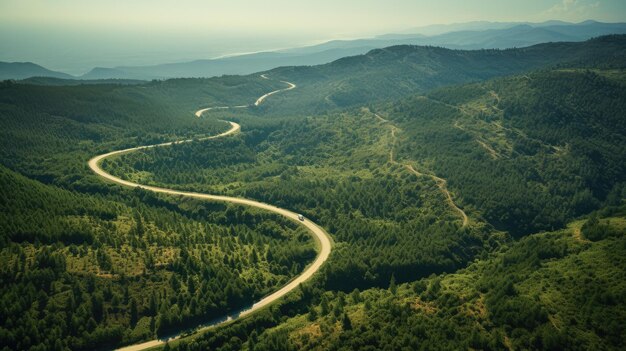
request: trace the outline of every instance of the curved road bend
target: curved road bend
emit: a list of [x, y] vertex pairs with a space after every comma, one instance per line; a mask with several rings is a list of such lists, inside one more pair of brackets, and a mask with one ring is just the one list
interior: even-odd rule
[[[260, 97], [254, 102], [253, 106], [258, 106], [268, 97], [274, 94], [285, 91], [291, 90], [297, 87], [296, 84], [286, 81], [279, 81], [288, 85], [287, 88], [280, 89], [267, 93]], [[202, 109], [195, 112], [196, 117], [201, 117], [203, 113], [209, 111], [213, 110], [234, 109], [248, 108], [251, 105], [238, 105], [236, 106], [225, 106], [211, 107]], [[259, 76], [264, 79], [270, 79], [265, 73]]]
[[[184, 140], [130, 148], [111, 152], [97, 156], [89, 160], [88, 164], [92, 171], [101, 177], [120, 185], [134, 188], [139, 187], [145, 190], [172, 195], [183, 196], [212, 201], [219, 201], [254, 207], [273, 212], [296, 222], [307, 228], [319, 244], [320, 250], [315, 260], [302, 273], [280, 289], [249, 306], [214, 321], [197, 327], [195, 331], [203, 331], [249, 315], [276, 301], [312, 277], [327, 259], [331, 251], [331, 240], [328, 234], [320, 227], [309, 220], [299, 221], [297, 213], [268, 204], [249, 199], [184, 191], [144, 185], [124, 180], [105, 172], [100, 166], [101, 161], [111, 156], [133, 152], [138, 150], [191, 142], [192, 138]], [[186, 333], [180, 333], [171, 336], [125, 347], [118, 350], [131, 351], [142, 350], [164, 344], [165, 342], [181, 338]], [[203, 138], [198, 140], [213, 139], [230, 135], [236, 133], [240, 130], [240, 125], [234, 122], [228, 122], [232, 126], [229, 130], [218, 135]], [[290, 86], [284, 89], [277, 90], [264, 95], [257, 100], [254, 105], [257, 106], [269, 96], [279, 92], [294, 89], [296, 85], [289, 82], [284, 82]], [[231, 107], [205, 108], [194, 113], [199, 118], [204, 112], [214, 109], [223, 109]], [[236, 108], [248, 107], [247, 106], [236, 106]], [[264, 74], [261, 78], [268, 79]]]
[[[290, 82], [284, 81], [279, 81], [288, 85], [290, 85], [287, 88], [276, 90], [268, 93], [260, 97], [255, 101], [254, 106], [258, 106], [268, 97], [274, 94], [284, 91], [292, 90], [292, 89], [296, 88], [296, 85]], [[266, 74], [262, 74], [260, 77], [264, 79], [269, 79]]]

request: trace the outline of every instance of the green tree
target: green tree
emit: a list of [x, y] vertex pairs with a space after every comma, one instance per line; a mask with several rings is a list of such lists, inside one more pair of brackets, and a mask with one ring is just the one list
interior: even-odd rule
[[342, 327], [344, 331], [347, 331], [352, 329], [352, 323], [347, 313], [344, 313], [342, 319]]
[[138, 320], [138, 315], [137, 304], [135, 298], [131, 298], [130, 301], [129, 311], [130, 315], [130, 324], [133, 328], [135, 326]]
[[321, 309], [321, 315], [325, 316], [328, 315], [329, 311], [329, 307], [328, 300], [324, 294], [321, 299], [321, 305], [320, 303]]
[[396, 295], [397, 291], [397, 288], [395, 276], [396, 275], [392, 274], [389, 285], [389, 291], [394, 295]]
[[318, 314], [315, 307], [314, 306], [310, 306], [308, 314], [308, 320], [310, 321], [314, 321], [317, 319], [318, 315]]

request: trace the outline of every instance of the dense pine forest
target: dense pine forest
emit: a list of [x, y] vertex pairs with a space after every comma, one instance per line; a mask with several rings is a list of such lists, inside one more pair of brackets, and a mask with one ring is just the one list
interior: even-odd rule
[[91, 349], [142, 340], [217, 318], [243, 307], [281, 285], [300, 272], [315, 255], [313, 240], [305, 232], [279, 217], [241, 207], [159, 197], [142, 190], [124, 190], [99, 181], [86, 168], [86, 159], [104, 150], [149, 142], [175, 140], [184, 136], [196, 136], [195, 129], [212, 135], [226, 128], [223, 122], [195, 119], [193, 112], [177, 111], [162, 94], [213, 84], [213, 91], [235, 91], [247, 102], [273, 86], [271, 82], [256, 78], [247, 80], [227, 77], [217, 81], [182, 81], [154, 82], [142, 87], [110, 85], [48, 87], [4, 82], [2, 86], [2, 151], [0, 219], [2, 250], [2, 346], [11, 349], [49, 348]]
[[489, 223], [516, 236], [563, 227], [571, 219], [590, 212], [606, 203], [619, 204], [624, 188], [626, 170], [623, 157], [626, 152], [626, 127], [623, 112], [626, 107], [626, 80], [622, 70], [579, 70], [567, 69], [539, 72], [472, 85], [438, 90], [425, 96], [419, 96], [382, 109], [380, 113], [403, 126], [404, 132], [400, 134], [399, 157], [415, 160], [447, 180], [451, 189], [457, 190], [459, 202], [478, 209]]
[[[142, 82], [87, 82], [38, 79], [0, 82], [0, 350], [108, 349], [186, 331], [190, 334], [163, 347], [183, 350], [516, 349], [622, 349], [626, 319], [625, 283], [626, 185], [626, 61], [625, 36], [608, 36], [581, 43], [551, 43], [523, 49], [462, 51], [427, 47], [397, 46], [319, 66], [281, 68], [268, 72], [269, 80], [258, 75]], [[160, 194], [121, 187], [99, 179], [86, 165], [90, 157], [117, 149], [192, 138], [193, 142], [146, 149], [107, 158], [100, 164], [107, 173], [143, 185], [252, 199], [293, 211], [323, 227], [333, 238], [332, 255], [315, 276], [281, 300], [251, 316], [193, 335], [194, 327], [238, 311], [283, 286], [312, 262], [319, 247], [303, 226], [277, 215], [248, 207]], [[270, 96], [260, 107], [253, 104], [260, 95], [286, 87], [281, 78], [298, 84], [298, 88]], [[227, 130], [226, 120], [240, 123], [242, 132], [221, 138], [198, 140]], [[193, 114], [199, 108], [243, 105], [248, 107], [207, 111], [200, 119]]]
[[[326, 292], [311, 302], [307, 311], [259, 335], [255, 333], [246, 341], [247, 348], [257, 350], [306, 350], [315, 349], [334, 350], [351, 349], [374, 350], [418, 349], [433, 350], [468, 349], [496, 350], [509, 349], [579, 350], [598, 349], [620, 349], [623, 345], [623, 326], [626, 321], [623, 274], [626, 264], [623, 253], [625, 248], [626, 210], [623, 206], [609, 208], [586, 219], [570, 223], [565, 229], [528, 236], [496, 251], [486, 259], [478, 261], [455, 273], [430, 277], [405, 284], [397, 284], [393, 279], [388, 287], [348, 292]], [[211, 343], [208, 339], [179, 349], [198, 349]], [[594, 237], [595, 231], [604, 233]]]
[[1, 179], [3, 185], [1, 230], [10, 235], [3, 238], [1, 277], [5, 284], [2, 292], [3, 318], [11, 330], [3, 329], [2, 342], [10, 348], [27, 349], [40, 343], [65, 346], [74, 349], [90, 349], [95, 345], [112, 345], [141, 339], [218, 317], [268, 293], [297, 273], [315, 254], [310, 237], [282, 219], [239, 207], [218, 205], [211, 207], [195, 203], [177, 204], [140, 191], [103, 198], [89, 196], [33, 182], [3, 168]]

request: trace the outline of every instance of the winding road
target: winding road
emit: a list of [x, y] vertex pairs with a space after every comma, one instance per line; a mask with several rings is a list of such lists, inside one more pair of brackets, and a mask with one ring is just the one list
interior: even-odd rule
[[[258, 106], [268, 97], [274, 94], [284, 91], [290, 90], [296, 88], [296, 85], [290, 82], [284, 81], [280, 81], [290, 86], [286, 87], [288, 88], [273, 91], [266, 94], [260, 97], [255, 101], [254, 106]], [[265, 79], [269, 79], [266, 74], [261, 74], [261, 78]]]
[[[191, 142], [192, 139], [142, 146], [115, 151], [100, 155], [89, 160], [88, 164], [92, 171], [103, 178], [123, 186], [143, 189], [149, 191], [171, 195], [189, 197], [211, 201], [219, 201], [254, 207], [276, 213], [294, 221], [308, 229], [319, 244], [319, 252], [315, 259], [302, 273], [280, 289], [249, 306], [206, 324], [198, 326], [194, 331], [197, 332], [216, 327], [228, 322], [247, 316], [271, 304], [298, 287], [302, 283], [311, 278], [328, 258], [331, 251], [331, 240], [327, 232], [319, 226], [307, 219], [303, 221], [298, 220], [298, 214], [294, 212], [268, 204], [243, 198], [225, 196], [183, 191], [139, 184], [121, 179], [106, 172], [100, 167], [100, 163], [106, 158], [149, 148], [162, 147]], [[179, 339], [187, 333], [182, 333], [125, 347], [118, 350], [131, 351], [142, 350], [161, 345], [169, 341]], [[230, 124], [231, 128], [227, 131], [217, 135], [204, 138], [198, 140], [214, 139], [234, 134], [240, 131], [240, 125], [234, 122], [224, 121]], [[253, 106], [259, 106], [267, 97], [280, 92], [293, 89], [297, 86], [291, 82], [281, 81], [287, 84], [287, 88], [276, 90], [266, 94], [257, 99]], [[231, 107], [216, 107], [201, 109], [194, 114], [200, 118], [204, 112], [216, 109], [241, 108], [249, 107], [249, 104]], [[266, 75], [262, 75], [262, 79], [269, 79]]]

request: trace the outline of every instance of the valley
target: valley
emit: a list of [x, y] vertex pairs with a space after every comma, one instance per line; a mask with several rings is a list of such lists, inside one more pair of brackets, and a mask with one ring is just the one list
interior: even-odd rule
[[[111, 175], [102, 170], [99, 165], [101, 161], [111, 156], [123, 154], [143, 149], [168, 146], [195, 141], [187, 138], [186, 140], [137, 147], [108, 153], [92, 158], [89, 162], [89, 167], [97, 174], [107, 180], [126, 186], [154, 192], [213, 201], [220, 201], [255, 207], [282, 215], [306, 227], [315, 238], [318, 245], [319, 253], [314, 261], [299, 275], [293, 279], [286, 285], [243, 310], [237, 311], [215, 323], [202, 325], [193, 329], [203, 330], [244, 317], [270, 304], [296, 288], [311, 277], [317, 271], [330, 255], [331, 247], [331, 239], [323, 229], [309, 220], [299, 220], [299, 215], [293, 212], [270, 205], [247, 199], [178, 191], [176, 190], [143, 185], [126, 181]], [[182, 334], [171, 336], [158, 340], [144, 343], [123, 348], [123, 350], [141, 350], [162, 344], [168, 341], [178, 339]], [[196, 140], [199, 141], [223, 137], [236, 133], [240, 130], [240, 125], [234, 122], [229, 122], [231, 128], [224, 133]], [[296, 87], [294, 83], [284, 82], [290, 86], [285, 89], [278, 90], [265, 94], [257, 99], [254, 105], [258, 106], [269, 96], [279, 92], [289, 90]], [[206, 108], [196, 112], [195, 116], [199, 117], [214, 108]], [[262, 78], [269, 79], [264, 74]]]
[[279, 67], [249, 75], [120, 82], [110, 80], [80, 84], [62, 77], [0, 81], [0, 330], [0, 350], [96, 350], [323, 350], [474, 349], [487, 350], [622, 349], [626, 307], [624, 296], [626, 213], [626, 69], [626, 35], [610, 35], [579, 42], [557, 42], [500, 50], [454, 50], [429, 46], [398, 45], [374, 50], [321, 65]]

